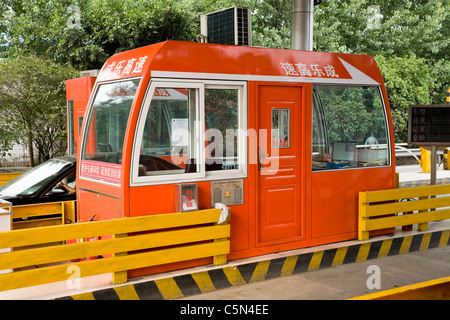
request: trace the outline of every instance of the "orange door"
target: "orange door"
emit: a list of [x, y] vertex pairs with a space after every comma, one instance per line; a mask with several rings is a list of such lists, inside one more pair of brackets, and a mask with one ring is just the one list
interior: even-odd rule
[[258, 150], [259, 188], [258, 245], [267, 245], [280, 242], [291, 241], [304, 236], [304, 222], [302, 174], [302, 148], [303, 144], [302, 137], [302, 92], [306, 88], [299, 86], [273, 86], [265, 85], [259, 87], [259, 146]]

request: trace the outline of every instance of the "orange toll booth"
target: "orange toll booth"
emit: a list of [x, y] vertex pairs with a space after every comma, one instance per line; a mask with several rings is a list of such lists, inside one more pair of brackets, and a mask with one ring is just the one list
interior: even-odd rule
[[67, 80], [66, 81], [66, 90], [67, 112], [67, 136], [68, 148], [67, 153], [70, 155], [76, 154], [79, 149], [79, 140], [81, 132], [82, 124], [90, 95], [94, 87], [96, 77], [92, 76], [85, 76], [83, 77]]
[[[183, 184], [195, 184], [196, 204], [198, 209], [209, 209], [219, 202], [231, 208], [231, 251], [229, 260], [353, 239], [357, 237], [358, 191], [395, 188], [394, 138], [388, 100], [379, 67], [371, 56], [168, 41], [114, 55], [106, 62], [97, 78], [86, 115], [81, 148], [78, 157], [77, 198], [80, 218], [87, 220], [95, 214], [99, 220], [177, 212], [176, 190]], [[131, 272], [132, 276], [189, 266], [185, 264], [142, 269]], [[206, 264], [209, 260], [205, 259], [195, 264]]]

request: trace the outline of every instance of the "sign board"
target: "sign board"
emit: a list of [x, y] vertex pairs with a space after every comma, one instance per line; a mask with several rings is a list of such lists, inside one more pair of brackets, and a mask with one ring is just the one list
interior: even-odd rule
[[211, 206], [214, 207], [216, 203], [222, 203], [226, 205], [232, 205], [243, 204], [243, 179], [234, 179], [236, 180], [231, 180], [211, 181]]
[[198, 191], [197, 184], [193, 183], [183, 184], [176, 185], [175, 190], [175, 206], [176, 212], [185, 212], [198, 210]]
[[413, 105], [409, 106], [408, 131], [408, 144], [412, 145], [427, 146], [450, 146], [450, 105]]

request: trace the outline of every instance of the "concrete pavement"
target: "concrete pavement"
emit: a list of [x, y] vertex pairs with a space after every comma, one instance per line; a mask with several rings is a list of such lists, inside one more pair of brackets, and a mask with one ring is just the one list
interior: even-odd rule
[[[396, 168], [396, 172], [399, 173], [399, 177], [400, 187], [404, 187], [415, 186], [421, 184], [430, 184], [431, 174], [429, 173], [423, 173], [420, 165], [407, 165], [405, 166], [399, 166]], [[437, 171], [436, 174], [437, 183], [450, 183], [450, 170], [443, 170], [442, 166], [440, 166]]]
[[[341, 265], [331, 268], [317, 270], [245, 285], [241, 286], [228, 288], [185, 298], [191, 300], [318, 300], [339, 300], [352, 298], [367, 294], [435, 279], [450, 276], [450, 246], [435, 248], [423, 251], [418, 251], [407, 254], [390, 256], [379, 259]], [[374, 288], [377, 284], [374, 278], [379, 273], [380, 289]]]

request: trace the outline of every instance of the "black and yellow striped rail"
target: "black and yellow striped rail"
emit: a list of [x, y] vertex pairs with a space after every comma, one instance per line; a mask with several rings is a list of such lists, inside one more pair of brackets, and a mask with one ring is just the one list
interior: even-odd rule
[[323, 250], [250, 263], [219, 268], [156, 280], [119, 286], [92, 292], [64, 297], [57, 299], [90, 300], [162, 300], [175, 299], [254, 282], [266, 280], [314, 270], [327, 268], [339, 265], [352, 263], [440, 247], [449, 245], [450, 230], [444, 230], [417, 234], [409, 236], [391, 238], [382, 240], [365, 242], [342, 247]]

